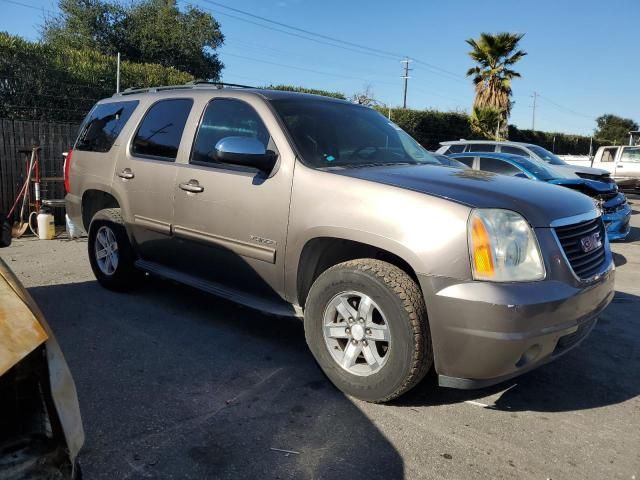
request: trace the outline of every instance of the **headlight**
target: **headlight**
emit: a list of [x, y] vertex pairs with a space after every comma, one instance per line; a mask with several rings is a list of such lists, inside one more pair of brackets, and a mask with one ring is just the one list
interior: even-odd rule
[[545, 270], [537, 241], [531, 227], [521, 215], [512, 211], [499, 209], [476, 209], [470, 214], [468, 229], [469, 244], [473, 278], [477, 280], [487, 280], [501, 282], [542, 280], [545, 276]]

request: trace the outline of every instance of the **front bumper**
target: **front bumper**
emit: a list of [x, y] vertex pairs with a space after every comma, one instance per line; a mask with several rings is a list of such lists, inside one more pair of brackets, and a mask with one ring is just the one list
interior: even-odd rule
[[495, 384], [516, 376], [557, 358], [579, 344], [593, 328], [601, 311], [611, 302], [614, 294], [614, 264], [609, 258], [608, 265], [601, 275], [587, 284], [582, 284], [556, 280], [521, 283], [497, 283], [470, 281], [461, 283], [447, 279], [425, 276], [419, 278], [424, 292], [430, 292], [426, 298], [433, 345], [435, 366], [440, 385], [458, 388], [479, 388]]
[[604, 223], [609, 240], [622, 240], [626, 238], [630, 231], [631, 208], [627, 202], [619, 210], [613, 213], [605, 213], [601, 216]]

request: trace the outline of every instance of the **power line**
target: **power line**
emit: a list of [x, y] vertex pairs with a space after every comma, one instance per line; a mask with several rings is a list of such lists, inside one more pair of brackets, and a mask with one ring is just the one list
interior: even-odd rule
[[582, 113], [576, 111], [562, 105], [546, 97], [539, 94], [538, 93], [538, 97], [554, 106], [559, 109], [565, 111], [574, 115], [593, 120], [597, 117], [590, 115], [589, 115]]
[[[226, 16], [264, 28], [288, 35], [329, 46], [346, 50], [361, 54], [371, 55], [380, 58], [387, 59], [395, 59], [402, 58], [403, 55], [343, 40], [314, 32], [281, 22], [280, 22], [232, 7], [227, 6], [213, 0], [199, 0], [207, 3], [234, 11], [262, 21], [277, 25], [286, 28], [305, 33], [305, 35], [302, 35], [260, 23], [235, 15], [224, 12], [216, 11], [215, 12], [199, 5], [187, 4], [198, 7], [208, 11], [213, 14]], [[411, 56], [410, 59], [427, 68], [431, 73], [466, 84], [467, 82], [465, 77], [428, 62]], [[309, 37], [309, 35], [319, 37], [315, 38]]]
[[[269, 61], [237, 54], [226, 53], [226, 55], [243, 59], [269, 64], [286, 68], [329, 76], [340, 78], [355, 80], [368, 81], [367, 79], [360, 77], [356, 77], [352, 76], [333, 73], [311, 69]], [[385, 82], [391, 85], [396, 85], [390, 82]], [[381, 83], [386, 83], [384, 82], [378, 82]]]
[[277, 21], [242, 10], [211, 0], [201, 0], [207, 3], [233, 11], [268, 23], [283, 27], [309, 35], [350, 46], [360, 49], [365, 50], [395, 58], [402, 57], [399, 54], [347, 41], [339, 39], [315, 32]]

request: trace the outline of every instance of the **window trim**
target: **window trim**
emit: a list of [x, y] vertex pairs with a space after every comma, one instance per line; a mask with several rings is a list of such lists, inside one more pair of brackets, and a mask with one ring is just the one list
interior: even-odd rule
[[183, 130], [183, 136], [188, 121], [193, 109], [195, 102], [193, 97], [171, 97], [167, 98], [161, 98], [152, 103], [147, 109], [142, 117], [139, 121], [136, 129], [129, 143], [128, 150], [131, 157], [135, 159], [142, 159], [160, 161], [166, 163], [176, 163], [179, 151], [183, 141], [179, 143], [175, 158], [152, 155], [140, 154], [135, 153], [133, 149], [133, 145], [141, 127], [149, 113], [157, 104], [168, 101], [177, 100], [189, 100], [191, 104]]
[[[187, 165], [191, 165], [209, 168], [213, 168], [241, 173], [262, 173], [259, 169], [255, 167], [236, 165], [223, 162], [208, 162], [193, 160], [193, 154], [198, 134], [199, 134], [205, 114], [210, 105], [217, 100], [229, 100], [233, 102], [240, 102], [245, 104], [254, 111], [257, 117], [263, 124], [269, 135], [270, 140], [272, 140], [275, 146], [275, 141], [266, 123], [254, 107], [249, 102], [235, 97], [222, 96], [218, 96], [210, 99], [203, 108], [193, 137], [189, 154]], [[276, 145], [275, 153], [279, 158], [279, 152]], [[277, 170], [277, 162], [272, 174]]]

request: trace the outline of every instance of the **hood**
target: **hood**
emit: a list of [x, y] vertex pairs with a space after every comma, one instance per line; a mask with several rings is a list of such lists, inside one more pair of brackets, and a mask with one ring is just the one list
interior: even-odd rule
[[558, 169], [564, 172], [565, 170], [573, 173], [577, 175], [581, 173], [596, 176], [601, 176], [605, 177], [610, 175], [610, 172], [606, 171], [606, 170], [570, 164], [562, 165], [555, 165], [554, 163], [553, 168]]
[[580, 178], [559, 178], [548, 181], [552, 184], [573, 187], [579, 186], [581, 191], [586, 194], [590, 194], [587, 192], [593, 192], [593, 194], [610, 194], [617, 193], [617, 187], [615, 183], [605, 183], [600, 181]]
[[462, 170], [430, 165], [420, 166], [389, 166], [346, 169], [334, 172], [338, 174], [407, 189], [451, 200], [475, 208], [497, 208], [513, 210], [521, 214], [535, 227], [548, 227], [553, 220], [586, 213], [594, 210], [595, 206], [594, 201], [586, 196], [568, 189], [542, 182], [468, 169]]

